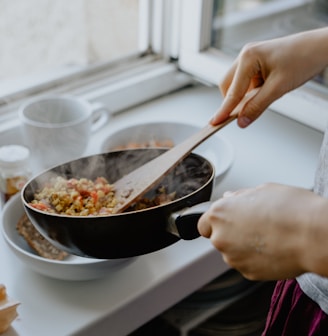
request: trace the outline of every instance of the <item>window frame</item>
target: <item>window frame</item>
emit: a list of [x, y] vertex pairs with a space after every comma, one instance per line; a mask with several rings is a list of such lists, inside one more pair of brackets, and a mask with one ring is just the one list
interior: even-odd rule
[[[213, 0], [181, 0], [181, 13], [182, 11], [179, 57], [178, 65], [181, 70], [212, 85], [218, 85], [233, 62], [233, 58], [228, 56], [219, 50], [211, 47], [211, 32]], [[301, 87], [285, 95], [273, 103], [269, 108], [272, 110], [323, 132], [328, 121], [328, 90], [313, 82], [309, 82]], [[294, 6], [306, 2], [301, 0], [292, 0], [290, 4]]]

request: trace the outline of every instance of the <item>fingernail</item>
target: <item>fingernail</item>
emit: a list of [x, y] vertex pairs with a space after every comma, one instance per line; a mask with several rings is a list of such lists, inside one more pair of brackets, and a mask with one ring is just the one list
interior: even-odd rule
[[247, 127], [252, 121], [251, 119], [245, 116], [243, 116], [239, 118], [238, 121], [238, 125], [243, 128]]

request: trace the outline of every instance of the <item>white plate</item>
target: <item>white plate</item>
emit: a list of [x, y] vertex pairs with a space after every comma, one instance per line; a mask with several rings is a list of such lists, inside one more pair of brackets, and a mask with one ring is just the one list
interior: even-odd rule
[[28, 245], [24, 238], [19, 235], [16, 229], [16, 225], [18, 221], [24, 213], [24, 210], [19, 193], [7, 202], [3, 209], [2, 216], [2, 222], [1, 229], [6, 242], [13, 253], [28, 267], [39, 273], [49, 277], [65, 280], [89, 280], [99, 278], [105, 276], [126, 266], [137, 258], [117, 259], [109, 260], [86, 258], [71, 255], [62, 261], [51, 260], [38, 256]]
[[[106, 138], [102, 144], [101, 149], [102, 152], [106, 152], [114, 149], [120, 146], [125, 146], [132, 142], [138, 144], [143, 143], [147, 143], [150, 141], [159, 141], [171, 140], [175, 145], [181, 142], [189, 136], [200, 130], [200, 127], [190, 124], [174, 122], [153, 122], [129, 126], [112, 133]], [[196, 148], [193, 152], [201, 155], [210, 161], [215, 168], [216, 177], [220, 176], [226, 172], [233, 162], [234, 152], [231, 143], [225, 139], [221, 134], [214, 134]]]

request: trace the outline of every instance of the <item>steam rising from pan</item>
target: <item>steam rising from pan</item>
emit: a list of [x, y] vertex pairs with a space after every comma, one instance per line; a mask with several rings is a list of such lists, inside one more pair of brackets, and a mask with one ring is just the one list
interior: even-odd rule
[[[156, 149], [138, 149], [117, 151], [84, 157], [55, 167], [41, 174], [30, 182], [30, 186], [27, 190], [28, 194], [27, 198], [31, 201], [35, 193], [39, 191], [52, 178], [59, 176], [67, 178], [86, 178], [94, 180], [98, 177], [105, 177], [109, 183], [113, 183], [121, 177], [164, 152], [167, 149], [160, 148]], [[191, 193], [199, 188], [211, 174], [213, 168], [209, 166], [207, 161], [201, 162], [198, 157], [190, 156], [187, 160], [188, 164], [179, 164], [172, 173], [167, 176], [154, 188], [145, 195], [146, 198], [151, 199], [156, 196], [158, 187], [160, 186], [165, 188], [166, 193], [176, 193], [176, 198], [180, 198]]]

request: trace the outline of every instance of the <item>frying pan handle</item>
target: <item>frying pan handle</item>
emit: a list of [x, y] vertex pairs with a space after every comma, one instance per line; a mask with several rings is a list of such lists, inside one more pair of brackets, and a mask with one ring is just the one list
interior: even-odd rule
[[207, 211], [212, 203], [213, 202], [206, 202], [200, 203], [187, 209], [180, 213], [175, 217], [173, 225], [171, 225], [171, 230], [173, 226], [174, 228], [173, 232], [170, 230], [171, 233], [178, 235], [181, 239], [186, 240], [191, 240], [196, 238], [200, 236], [197, 227], [198, 221], [202, 214]]

